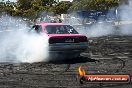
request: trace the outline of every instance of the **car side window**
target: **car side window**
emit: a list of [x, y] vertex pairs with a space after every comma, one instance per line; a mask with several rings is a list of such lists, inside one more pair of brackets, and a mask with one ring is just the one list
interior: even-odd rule
[[34, 25], [31, 30], [32, 32], [41, 33], [42, 31], [42, 26], [40, 25]]

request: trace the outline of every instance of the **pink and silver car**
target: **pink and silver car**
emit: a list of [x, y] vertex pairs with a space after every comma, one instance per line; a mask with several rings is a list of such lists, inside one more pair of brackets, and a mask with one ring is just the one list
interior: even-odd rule
[[46, 23], [42, 22], [42, 23], [37, 24], [32, 27], [36, 30], [37, 33], [46, 33], [48, 35], [49, 39], [49, 51], [51, 55], [49, 56], [54, 57], [62, 56], [63, 58], [67, 57], [65, 58], [70, 58], [77, 57], [81, 54], [80, 53], [86, 50], [88, 46], [87, 37], [84, 35], [78, 33], [72, 26], [64, 24], [65, 23]]

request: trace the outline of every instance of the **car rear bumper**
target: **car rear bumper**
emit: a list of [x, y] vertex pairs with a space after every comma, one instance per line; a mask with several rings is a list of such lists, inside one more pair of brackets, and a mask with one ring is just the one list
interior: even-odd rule
[[52, 52], [82, 52], [86, 50], [88, 46], [88, 43], [86, 42], [82, 42], [80, 43], [62, 43], [50, 44], [49, 47], [49, 51]]

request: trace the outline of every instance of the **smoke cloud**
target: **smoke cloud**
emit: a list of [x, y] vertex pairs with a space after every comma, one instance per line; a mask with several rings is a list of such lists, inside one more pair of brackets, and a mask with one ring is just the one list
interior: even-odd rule
[[121, 30], [121, 34], [124, 35], [132, 35], [132, 5], [130, 4], [132, 1], [130, 0], [129, 0], [129, 4], [127, 5], [121, 5], [118, 9], [118, 14], [117, 12], [118, 16], [119, 20], [120, 20], [120, 24], [123, 24], [119, 26], [120, 30]]
[[[67, 24], [73, 25], [78, 32], [87, 36], [88, 38], [93, 37], [98, 37], [112, 35], [123, 35], [121, 36], [126, 35], [131, 36], [132, 34], [132, 24], [131, 26], [132, 22], [132, 5], [128, 4], [129, 5], [122, 5], [116, 8], [115, 12], [116, 14], [114, 15], [118, 18], [114, 19], [110, 19], [109, 21], [109, 18], [105, 19], [100, 16], [98, 19], [98, 20], [93, 19], [92, 17], [88, 19], [84, 18], [86, 19], [77, 16], [76, 14], [72, 13], [70, 14], [69, 18], [64, 21], [64, 23], [69, 23]], [[106, 15], [106, 16], [110, 16], [111, 14], [111, 9]], [[82, 20], [86, 21], [86, 24], [81, 24]], [[131, 0], [129, 2], [129, 3], [132, 2]], [[114, 7], [113, 9], [115, 9]]]
[[43, 61], [47, 61], [48, 55], [48, 36], [47, 38], [46, 34], [38, 34], [34, 32], [29, 33], [28, 31], [30, 28], [25, 24], [28, 24], [21, 19], [19, 18], [14, 18], [10, 16], [6, 15], [2, 15], [0, 18], [0, 62], [12, 62], [16, 63], [21, 62], [19, 63], [25, 62], [30, 63]]

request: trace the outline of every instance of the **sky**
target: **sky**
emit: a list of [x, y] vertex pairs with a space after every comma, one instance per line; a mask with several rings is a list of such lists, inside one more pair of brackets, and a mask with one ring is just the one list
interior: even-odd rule
[[[16, 2], [18, 0], [9, 0], [11, 2]], [[8, 1], [8, 0], [4, 0], [4, 2]], [[3, 0], [0, 0], [1, 3]]]

